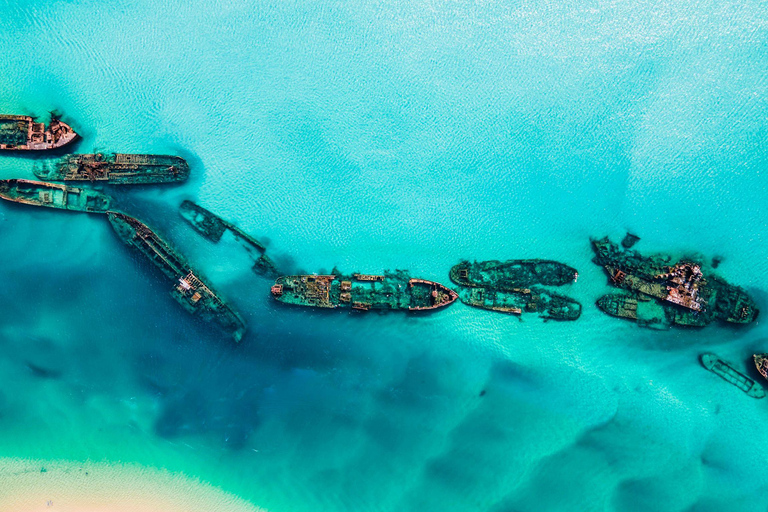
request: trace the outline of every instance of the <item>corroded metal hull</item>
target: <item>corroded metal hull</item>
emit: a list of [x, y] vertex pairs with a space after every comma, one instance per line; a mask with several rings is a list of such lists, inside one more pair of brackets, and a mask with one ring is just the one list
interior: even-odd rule
[[522, 289], [511, 291], [503, 291], [480, 287], [462, 287], [459, 292], [459, 298], [465, 304], [491, 311], [519, 315], [523, 313], [537, 313], [546, 320], [577, 320], [581, 313], [581, 304], [571, 298], [538, 288]]
[[104, 213], [112, 206], [112, 199], [103, 193], [85, 188], [72, 187], [64, 185], [19, 179], [0, 180], [0, 198], [22, 204], [93, 213]]
[[753, 357], [756, 367], [759, 373], [766, 379], [768, 379], [768, 354], [755, 354]]
[[277, 268], [270, 258], [265, 254], [266, 248], [260, 241], [246, 233], [238, 227], [206, 209], [186, 199], [178, 208], [182, 218], [186, 221], [199, 233], [207, 239], [215, 243], [220, 241], [225, 232], [229, 230], [254, 258], [254, 263], [252, 270], [257, 274], [275, 277], [279, 275]]
[[758, 383], [752, 379], [738, 371], [731, 365], [714, 354], [706, 353], [700, 356], [701, 363], [706, 368], [740, 389], [753, 398], [763, 398], [767, 395], [765, 389]]
[[667, 316], [673, 324], [688, 326], [704, 326], [715, 320], [741, 324], [749, 323], [755, 320], [759, 312], [754, 302], [742, 288], [729, 284], [698, 262], [690, 260], [682, 260], [672, 263], [670, 258], [658, 255], [647, 257], [641, 256], [637, 251], [621, 248], [607, 238], [591, 241], [596, 254], [593, 261], [605, 269], [613, 286], [627, 290], [638, 298], [642, 297], [656, 300], [663, 305]]
[[458, 285], [470, 287], [491, 287], [497, 290], [506, 290], [511, 291], [521, 287], [538, 285], [553, 286], [560, 286], [576, 281], [578, 274], [576, 269], [554, 260], [529, 259], [527, 260], [508, 260], [503, 262], [494, 260], [478, 262], [463, 261], [451, 268], [450, 275], [451, 281]]
[[184, 259], [166, 242], [162, 239], [145, 224], [134, 218], [119, 212], [108, 211], [108, 218], [114, 230], [123, 241], [143, 254], [168, 278], [175, 283], [170, 293], [187, 311], [200, 317], [204, 320], [217, 323], [237, 341], [240, 341], [245, 331], [245, 324], [239, 315], [229, 306], [192, 270]]
[[156, 184], [180, 182], [186, 180], [189, 175], [189, 167], [186, 161], [180, 157], [164, 155], [115, 154], [82, 154], [68, 155], [54, 162], [45, 162], [38, 165], [34, 170], [35, 175], [42, 180], [63, 181], [82, 181], [106, 183], [113, 185], [127, 185]]
[[455, 292], [436, 282], [412, 278], [404, 271], [386, 272], [381, 275], [354, 274], [350, 276], [341, 274], [335, 269], [331, 275], [296, 275], [279, 277], [272, 288], [272, 295], [278, 301], [289, 304], [322, 308], [347, 308], [362, 311], [374, 310], [381, 311], [399, 310], [414, 311], [423, 311], [439, 309], [452, 304], [458, 297]]
[[49, 150], [61, 148], [75, 141], [79, 137], [70, 126], [52, 116], [51, 122], [47, 128], [44, 123], [36, 123], [31, 116], [0, 115], [0, 150], [17, 151], [26, 151]]

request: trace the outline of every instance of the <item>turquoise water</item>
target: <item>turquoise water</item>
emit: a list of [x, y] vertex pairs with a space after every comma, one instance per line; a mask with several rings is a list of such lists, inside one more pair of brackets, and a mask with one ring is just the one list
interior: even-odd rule
[[[0, 301], [0, 456], [136, 462], [193, 475], [273, 511], [765, 511], [768, 481], [764, 463], [768, 402], [751, 399], [698, 365], [697, 354], [711, 350], [747, 369], [751, 353], [768, 349], [764, 318], [751, 327], [652, 332], [603, 315], [591, 304], [609, 289], [602, 271], [590, 262], [589, 237], [635, 232], [642, 237], [638, 250], [724, 257], [718, 273], [749, 290], [767, 312], [768, 268], [768, 5], [764, 2], [387, 2], [167, 2], [74, 0], [42, 3], [0, 2], [0, 112], [41, 114], [58, 108], [84, 137], [75, 150], [174, 153], [189, 159], [193, 175], [184, 185], [114, 191], [121, 207], [150, 223], [179, 248], [244, 315], [250, 330], [239, 346], [185, 314], [167, 294], [168, 285], [120, 243], [103, 218], [0, 204]], [[269, 297], [269, 281], [254, 275], [237, 243], [207, 244], [180, 220], [175, 208], [189, 197], [261, 238], [286, 271], [409, 269], [420, 277], [446, 282], [449, 267], [462, 258], [544, 257], [566, 262], [580, 270], [580, 280], [565, 291], [586, 306], [576, 323], [544, 323], [455, 306], [427, 316], [335, 314], [277, 307]], [[0, 157], [0, 178], [31, 177], [36, 157]]]

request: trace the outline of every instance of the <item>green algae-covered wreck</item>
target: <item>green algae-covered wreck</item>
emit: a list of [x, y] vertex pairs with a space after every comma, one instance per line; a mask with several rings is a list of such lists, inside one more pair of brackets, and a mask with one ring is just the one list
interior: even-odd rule
[[451, 281], [458, 285], [470, 287], [493, 287], [494, 289], [511, 291], [526, 286], [542, 285], [551, 286], [559, 286], [577, 281], [578, 273], [574, 268], [559, 262], [551, 260], [533, 259], [500, 261], [493, 260], [478, 262], [463, 261], [451, 268], [450, 275]]
[[86, 188], [72, 187], [66, 185], [19, 179], [11, 179], [9, 180], [0, 180], [0, 198], [22, 204], [93, 213], [105, 213], [112, 205], [112, 198], [100, 192]]
[[540, 317], [546, 320], [577, 320], [581, 313], [581, 304], [568, 297], [540, 288], [521, 289], [505, 291], [482, 287], [462, 287], [459, 292], [459, 298], [465, 304], [491, 311], [519, 315], [523, 313], [538, 313]]
[[450, 269], [450, 280], [460, 286], [459, 297], [464, 304], [492, 311], [518, 315], [525, 313], [537, 313], [546, 320], [577, 320], [581, 313], [581, 304], [567, 296], [553, 292], [540, 286], [560, 286], [577, 281], [578, 273], [573, 267], [552, 260], [526, 259], [501, 261], [495, 260], [476, 262], [462, 261]]
[[335, 268], [330, 275], [295, 275], [278, 277], [271, 290], [273, 297], [282, 303], [323, 308], [347, 308], [359, 311], [375, 310], [380, 311], [402, 310], [409, 311], [425, 311], [438, 309], [452, 304], [458, 296], [455, 292], [436, 282], [413, 278], [405, 271], [399, 270], [392, 272], [387, 271], [380, 275], [362, 274], [343, 275]]
[[113, 228], [123, 242], [137, 250], [145, 256], [168, 278], [173, 281], [174, 285], [170, 292], [174, 299], [182, 305], [187, 311], [200, 317], [206, 321], [217, 323], [239, 343], [246, 330], [244, 322], [238, 314], [217, 295], [172, 247], [141, 221], [120, 212], [110, 211], [106, 213]]
[[112, 185], [127, 185], [156, 184], [180, 182], [186, 180], [189, 175], [189, 166], [185, 160], [179, 157], [163, 155], [123, 154], [118, 153], [110, 154], [79, 154], [67, 155], [53, 162], [43, 162], [34, 169], [34, 173], [39, 179], [57, 181], [83, 181], [105, 183]]
[[745, 325], [755, 320], [759, 312], [754, 302], [741, 287], [731, 285], [708, 269], [703, 264], [692, 259], [685, 259], [673, 263], [669, 257], [658, 255], [646, 257], [631, 249], [623, 249], [606, 237], [592, 242], [595, 253], [594, 262], [604, 268], [613, 286], [627, 290], [630, 296], [609, 295], [598, 300], [598, 306], [605, 312], [611, 315], [634, 320], [632, 310], [633, 302], [638, 308], [643, 300], [656, 300], [663, 308], [663, 316], [656, 312], [654, 324], [666, 322], [670, 324], [682, 326], [704, 326], [716, 320]]

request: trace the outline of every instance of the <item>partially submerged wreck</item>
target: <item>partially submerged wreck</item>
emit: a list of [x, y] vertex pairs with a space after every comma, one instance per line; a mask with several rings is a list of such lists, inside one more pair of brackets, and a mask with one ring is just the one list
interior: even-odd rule
[[[742, 288], [730, 284], [704, 267], [702, 263], [691, 260], [681, 260], [671, 264], [670, 258], [658, 255], [644, 257], [634, 250], [621, 248], [607, 238], [591, 241], [596, 254], [593, 261], [604, 268], [613, 286], [627, 290], [638, 302], [645, 298], [658, 301], [665, 309], [665, 316], [671, 324], [683, 326], [704, 326], [716, 320], [745, 325], [755, 320], [759, 312], [754, 302]], [[622, 302], [614, 297], [610, 300], [598, 301], [598, 306], [609, 314], [632, 319], [631, 314], [624, 314], [625, 308], [620, 305], [615, 307], [609, 302]], [[627, 304], [631, 304], [630, 299], [621, 299]]]
[[756, 367], [759, 373], [766, 379], [768, 379], [768, 354], [755, 354], [753, 357]]
[[560, 286], [577, 281], [578, 273], [573, 267], [552, 260], [526, 259], [501, 261], [493, 260], [477, 262], [462, 261], [450, 269], [450, 280], [460, 286], [459, 297], [464, 304], [492, 311], [518, 315], [525, 313], [538, 313], [544, 320], [577, 320], [581, 313], [581, 303], [564, 295], [552, 292], [540, 286]]
[[599, 309], [609, 315], [636, 321], [640, 326], [656, 329], [668, 329], [674, 320], [674, 313], [670, 308], [666, 307], [651, 299], [642, 295], [618, 294], [608, 294], [599, 298], [596, 303]]
[[186, 180], [189, 175], [189, 165], [184, 159], [175, 156], [161, 155], [124, 154], [117, 153], [108, 154], [79, 154], [67, 155], [54, 162], [44, 162], [34, 169], [35, 175], [42, 180], [63, 181], [84, 181], [104, 183], [113, 185], [156, 184], [180, 182]]
[[754, 398], [765, 398], [766, 392], [762, 385], [737, 370], [731, 365], [714, 354], [706, 353], [700, 356], [702, 365], [706, 368], [740, 389], [748, 395]]
[[0, 115], [0, 150], [32, 151], [37, 150], [48, 150], [61, 148], [75, 141], [78, 137], [77, 133], [67, 124], [63, 122], [53, 115], [47, 129], [44, 123], [37, 123], [31, 116], [7, 115]]
[[475, 287], [462, 287], [459, 292], [459, 298], [465, 304], [483, 309], [504, 313], [519, 315], [523, 313], [536, 313], [545, 320], [577, 320], [581, 313], [581, 304], [574, 299], [539, 288], [521, 289], [504, 291], [491, 288]]
[[476, 262], [463, 261], [451, 268], [450, 273], [450, 280], [458, 285], [470, 287], [491, 287], [497, 290], [513, 291], [521, 287], [537, 285], [560, 286], [576, 281], [579, 273], [572, 267], [553, 260], [528, 259], [526, 260], [515, 260], [499, 261], [495, 260]]
[[257, 274], [275, 277], [279, 275], [276, 267], [270, 258], [265, 254], [266, 248], [262, 243], [236, 226], [208, 210], [186, 199], [178, 208], [182, 218], [186, 221], [201, 235], [214, 243], [218, 243], [228, 229], [255, 259], [252, 269]]
[[112, 205], [112, 198], [98, 191], [59, 184], [20, 179], [12, 179], [8, 180], [0, 180], [0, 198], [17, 203], [38, 206], [93, 213], [105, 213]]
[[116, 211], [108, 211], [107, 215], [114, 230], [123, 241], [143, 254], [168, 278], [174, 282], [171, 294], [187, 311], [200, 317], [206, 321], [217, 323], [239, 343], [246, 330], [245, 324], [240, 316], [216, 294], [171, 246], [162, 239], [145, 224], [130, 216]]
[[278, 277], [271, 290], [273, 297], [282, 303], [323, 308], [347, 308], [360, 311], [376, 310], [381, 311], [399, 310], [414, 311], [427, 311], [445, 307], [453, 303], [457, 298], [457, 293], [438, 283], [410, 277], [406, 271], [399, 270], [378, 275], [362, 274], [343, 275], [335, 268], [330, 275], [295, 275]]

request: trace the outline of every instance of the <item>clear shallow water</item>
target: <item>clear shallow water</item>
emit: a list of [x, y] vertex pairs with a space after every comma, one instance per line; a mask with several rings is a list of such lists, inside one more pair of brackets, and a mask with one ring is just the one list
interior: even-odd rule
[[[767, 312], [766, 167], [768, 160], [768, 22], [765, 2], [600, 3], [563, 6], [544, 3], [379, 2], [184, 3], [75, 1], [32, 6], [0, 5], [0, 111], [42, 114], [57, 107], [84, 136], [77, 151], [170, 152], [189, 158], [194, 174], [184, 186], [114, 191], [120, 204], [171, 239], [243, 313], [251, 330], [239, 347], [186, 315], [167, 295], [167, 284], [122, 246], [103, 219], [0, 204], [0, 265], [4, 275], [0, 314], [1, 369], [6, 381], [0, 396], [0, 455], [135, 462], [194, 475], [269, 510], [553, 510], [764, 510], [768, 485], [762, 452], [768, 404], [753, 400], [701, 368], [695, 357], [708, 350], [740, 364], [768, 343], [763, 319], [748, 329], [651, 332], [603, 315], [590, 305], [608, 289], [603, 272], [590, 262], [589, 236], [620, 235], [629, 228], [643, 237], [639, 251], [722, 255], [721, 275], [749, 289]], [[547, 257], [578, 267], [581, 279], [566, 291], [586, 306], [580, 321], [564, 325], [511, 318], [457, 306], [431, 316], [352, 316], [280, 308], [268, 296], [269, 282], [252, 274], [237, 244], [206, 244], [180, 221], [175, 207], [189, 197], [270, 241], [270, 250], [289, 271], [408, 269], [422, 277], [447, 282], [447, 271], [459, 258]], [[35, 158], [2, 156], [0, 177], [30, 177]]]

